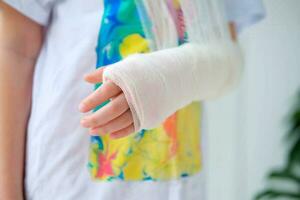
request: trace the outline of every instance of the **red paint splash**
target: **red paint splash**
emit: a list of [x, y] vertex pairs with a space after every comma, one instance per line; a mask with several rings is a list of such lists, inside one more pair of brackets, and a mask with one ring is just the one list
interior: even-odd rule
[[166, 119], [166, 120], [163, 124], [165, 130], [167, 135], [168, 135], [171, 141], [169, 152], [169, 158], [171, 158], [176, 155], [178, 149], [179, 143], [178, 145], [177, 135], [177, 131], [176, 126], [177, 118], [176, 113], [174, 113]]
[[101, 179], [102, 178], [109, 176], [113, 176], [114, 174], [112, 166], [112, 160], [116, 158], [117, 152], [112, 153], [114, 154], [108, 155], [108, 153], [103, 154], [105, 153], [100, 152], [98, 156], [98, 160], [99, 166], [96, 176]]

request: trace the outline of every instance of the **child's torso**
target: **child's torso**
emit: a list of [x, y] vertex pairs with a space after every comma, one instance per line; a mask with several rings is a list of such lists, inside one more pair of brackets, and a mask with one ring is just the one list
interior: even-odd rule
[[[103, 2], [96, 0], [88, 0], [84, 2], [80, 0], [68, 0], [57, 3], [54, 9], [52, 21], [49, 27], [46, 39], [36, 67], [34, 82], [32, 112], [29, 124], [28, 133], [26, 180], [26, 189], [29, 197], [36, 199], [99, 199], [103, 198], [110, 199], [120, 199], [123, 193], [129, 199], [148, 199], [170, 199], [174, 197], [185, 199], [189, 196], [197, 196], [202, 193], [201, 186], [203, 179], [201, 174], [192, 178], [183, 181], [165, 182], [160, 183], [152, 182], [121, 183], [117, 182], [92, 182], [89, 175], [87, 166], [90, 141], [86, 130], [80, 126], [79, 122], [81, 117], [77, 109], [79, 102], [93, 91], [93, 86], [83, 82], [82, 75], [96, 69], [96, 49], [101, 19], [103, 12]], [[144, 152], [155, 149], [150, 155], [155, 159], [159, 158], [162, 160], [177, 148], [189, 149], [194, 148], [200, 143], [197, 137], [200, 129], [199, 124], [199, 105], [193, 104], [178, 115], [171, 118], [167, 124], [152, 132], [155, 137], [148, 136], [137, 146]], [[179, 164], [168, 166], [178, 166], [181, 170], [188, 166], [189, 160], [184, 151], [173, 159]], [[138, 169], [130, 175], [137, 179], [141, 179], [141, 164], [137, 168], [133, 166], [129, 169]], [[132, 156], [133, 161], [128, 163], [139, 163], [146, 158], [140, 155]], [[172, 146], [160, 145], [154, 144], [155, 140], [165, 141]], [[196, 184], [200, 188], [197, 192], [187, 185]], [[168, 173], [160, 176], [172, 179], [172, 175]], [[176, 131], [174, 127], [174, 120], [180, 118], [180, 123], [176, 123]], [[186, 141], [181, 148], [177, 141]], [[154, 166], [152, 161], [149, 165], [150, 169]], [[200, 170], [200, 159], [198, 166], [196, 171]], [[190, 141], [194, 141], [193, 145], [188, 145]], [[189, 135], [185, 132], [194, 133]]]

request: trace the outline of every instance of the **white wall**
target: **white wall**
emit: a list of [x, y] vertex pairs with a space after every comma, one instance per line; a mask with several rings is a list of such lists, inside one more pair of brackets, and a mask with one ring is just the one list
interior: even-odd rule
[[300, 87], [300, 0], [264, 0], [267, 12], [267, 19], [243, 32], [240, 39], [245, 51], [247, 64], [245, 70], [244, 79], [238, 90], [223, 99], [207, 104], [209, 144], [209, 183], [208, 192], [209, 200], [250, 200], [254, 194], [266, 185], [265, 175], [271, 168], [281, 166], [284, 161], [285, 149], [283, 138], [286, 128], [285, 120], [293, 102], [295, 93]]

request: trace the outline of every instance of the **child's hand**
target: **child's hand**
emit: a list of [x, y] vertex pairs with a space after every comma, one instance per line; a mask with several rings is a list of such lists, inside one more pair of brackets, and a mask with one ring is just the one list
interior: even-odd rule
[[[81, 121], [81, 125], [86, 128], [89, 128], [89, 132], [92, 134], [98, 134], [103, 135], [109, 133], [112, 138], [119, 138], [124, 137], [134, 132], [133, 117], [130, 109], [124, 94], [120, 87], [119, 87], [111, 81], [109, 80], [104, 83], [96, 90], [82, 101], [79, 106], [79, 110], [84, 113], [93, 110], [97, 106], [110, 99], [112, 100], [107, 104], [97, 111], [88, 116], [84, 117]], [[102, 78], [104, 67], [102, 67], [89, 74], [87, 74], [84, 78], [87, 82], [95, 84], [103, 81]]]

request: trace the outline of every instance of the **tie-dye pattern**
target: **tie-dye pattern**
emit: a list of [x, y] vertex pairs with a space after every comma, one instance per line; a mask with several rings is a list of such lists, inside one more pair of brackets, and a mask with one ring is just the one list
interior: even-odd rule
[[[151, 180], [167, 180], [180, 178], [195, 174], [201, 170], [200, 131], [200, 102], [192, 102], [191, 104], [177, 111], [168, 118], [158, 128], [144, 130], [132, 134], [128, 137], [116, 140], [110, 139], [108, 135], [103, 137], [95, 136], [91, 136], [89, 164], [88, 165], [91, 176], [94, 180], [124, 180], [128, 181]], [[117, 62], [131, 54], [138, 53], [146, 53], [150, 51], [149, 42], [144, 33], [138, 11], [134, 0], [105, 0], [104, 3], [105, 8], [98, 42], [97, 51], [98, 59], [97, 64], [97, 68]], [[185, 35], [182, 31], [179, 38], [179, 43], [183, 43]], [[178, 3], [174, 11], [178, 14], [180, 8]], [[108, 101], [96, 108], [95, 111], [99, 109], [107, 103]], [[180, 34], [183, 26], [179, 26], [178, 30]], [[102, 85], [99, 84], [95, 86], [97, 88]], [[182, 22], [179, 15], [178, 20]]]

